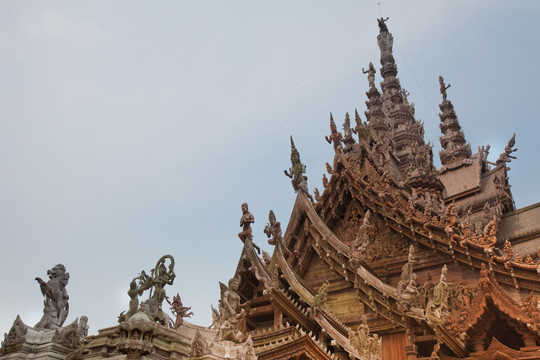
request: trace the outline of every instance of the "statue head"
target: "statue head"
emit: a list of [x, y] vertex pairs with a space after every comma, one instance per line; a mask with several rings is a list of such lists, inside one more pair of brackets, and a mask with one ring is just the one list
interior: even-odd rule
[[241, 208], [243, 213], [247, 213], [249, 209], [248, 206], [248, 204], [247, 203], [243, 203], [241, 206]]
[[235, 292], [238, 289], [239, 285], [239, 280], [236, 278], [234, 277], [230, 279], [228, 284], [230, 289], [234, 290]]

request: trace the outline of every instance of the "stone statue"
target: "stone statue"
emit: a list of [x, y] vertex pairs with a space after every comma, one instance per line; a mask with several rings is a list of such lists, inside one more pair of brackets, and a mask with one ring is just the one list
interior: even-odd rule
[[225, 284], [220, 282], [221, 298], [219, 302], [219, 310], [217, 310], [212, 307], [213, 317], [214, 318], [213, 325], [218, 331], [217, 337], [220, 341], [229, 340], [235, 342], [241, 342], [244, 337], [243, 333], [239, 327], [241, 321], [246, 317], [246, 308], [250, 305], [249, 301], [241, 304], [241, 299], [238, 293], [239, 281], [237, 278], [230, 279], [228, 288]]
[[333, 118], [332, 114], [330, 114], [330, 126], [331, 132], [330, 136], [325, 136], [326, 141], [330, 144], [332, 144], [333, 142], [334, 151], [337, 152], [342, 148], [342, 145], [343, 137], [341, 133], [337, 131], [337, 128]]
[[300, 159], [300, 155], [294, 144], [293, 140], [291, 135], [291, 159], [292, 167], [288, 170], [290, 171], [284, 170], [285, 175], [292, 179], [292, 184], [295, 192], [301, 191], [309, 198], [313, 201], [312, 197], [309, 193], [307, 183], [307, 176], [303, 175], [306, 170], [306, 165], [302, 164]]
[[56, 329], [61, 327], [68, 315], [69, 309], [68, 301], [69, 297], [65, 288], [69, 279], [69, 273], [66, 272], [64, 265], [59, 264], [47, 271], [49, 278], [48, 282], [43, 281], [41, 278], [37, 277], [35, 279], [40, 285], [41, 292], [45, 297], [44, 303], [43, 316], [41, 319], [35, 326], [36, 330], [52, 329]]
[[[174, 258], [170, 255], [164, 255], [158, 261], [154, 269], [152, 269], [149, 276], [144, 270], [130, 282], [130, 288], [127, 292], [130, 298], [129, 309], [127, 313], [122, 312], [119, 317], [119, 322], [121, 323], [127, 320], [132, 316], [141, 311], [145, 313], [154, 320], [164, 325], [172, 327], [173, 323], [169, 316], [162, 311], [162, 304], [165, 299], [171, 305], [164, 288], [167, 285], [172, 285], [176, 276], [174, 272], [174, 267], [175, 263]], [[146, 290], [150, 290], [148, 299], [139, 305], [139, 298]], [[168, 259], [169, 265], [165, 266]]]
[[177, 295], [173, 297], [173, 301], [171, 305], [171, 310], [172, 312], [176, 317], [174, 328], [177, 329], [183, 324], [183, 318], [186, 317], [190, 317], [194, 314], [193, 313], [192, 311], [188, 311], [192, 308], [190, 307], [183, 306], [179, 293], [177, 293]]
[[440, 89], [441, 95], [442, 93], [443, 102], [446, 102], [447, 100], [447, 94], [446, 90], [451, 87], [451, 84], [445, 85], [444, 80], [442, 76], [439, 76]]
[[375, 75], [376, 71], [371, 61], [369, 64], [368, 70], [367, 71], [362, 68], [363, 75], [364, 74], [368, 73], [368, 80], [370, 88], [375, 88]]

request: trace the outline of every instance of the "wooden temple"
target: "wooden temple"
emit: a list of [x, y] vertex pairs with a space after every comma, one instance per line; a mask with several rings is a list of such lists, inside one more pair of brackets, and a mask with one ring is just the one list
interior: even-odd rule
[[[433, 163], [432, 146], [424, 141], [424, 130], [397, 77], [398, 71], [392, 53], [393, 38], [383, 19], [379, 19], [380, 89], [375, 84], [375, 69], [372, 64], [366, 71], [369, 82], [364, 123], [356, 111], [353, 125], [347, 113], [340, 133], [332, 116], [328, 141], [334, 146], [335, 156], [327, 165], [328, 176], [323, 177], [323, 188], [310, 194], [299, 152], [291, 139], [291, 169], [287, 172], [298, 195], [285, 232], [271, 210], [265, 231], [274, 253], [259, 255], [251, 233], [247, 205], [243, 209], [244, 230], [239, 235], [244, 244], [234, 277], [227, 285], [221, 284], [220, 308], [214, 310], [214, 327], [210, 329], [184, 322], [170, 329], [165, 321], [137, 308], [115, 326], [100, 331], [57, 358], [83, 359], [105, 358], [286, 360], [463, 359], [540, 359], [540, 221], [540, 203], [523, 209], [515, 210], [508, 180], [508, 164], [513, 158], [514, 136], [496, 161], [488, 161], [489, 146], [480, 148], [473, 154], [446, 92], [448, 85], [440, 78], [442, 101], [440, 105], [441, 150], [439, 154], [442, 166], [439, 170]], [[7, 339], [0, 353], [0, 359], [23, 358], [24, 341], [14, 342]]]

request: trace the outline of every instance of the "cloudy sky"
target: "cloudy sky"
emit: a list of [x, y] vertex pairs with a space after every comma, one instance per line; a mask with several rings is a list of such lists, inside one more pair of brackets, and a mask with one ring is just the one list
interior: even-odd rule
[[248, 202], [256, 221], [254, 227], [255, 242], [270, 252], [263, 230], [270, 208], [285, 227], [296, 195], [282, 170], [290, 168], [289, 135], [293, 136], [308, 171], [310, 189], [321, 186], [321, 178], [334, 150], [323, 139], [329, 132], [330, 111], [340, 126], [345, 114], [358, 108], [363, 119], [368, 81], [362, 71], [371, 61], [379, 68], [376, 17], [389, 16], [388, 26], [394, 37], [394, 53], [402, 86], [410, 92], [409, 101], [415, 103], [417, 117], [425, 122], [426, 138], [440, 151], [438, 105], [441, 101], [438, 80], [440, 74], [451, 84], [448, 94], [474, 153], [480, 145], [491, 144], [490, 160], [495, 161], [515, 131], [518, 160], [511, 161], [510, 181], [517, 208], [540, 202], [538, 146], [538, 99], [540, 40], [540, 2], [536, 1], [327, 1], [69, 1], [0, 1], [0, 260], [1, 299], [0, 333], [7, 332], [18, 313], [27, 325], [35, 325], [41, 317], [43, 298], [34, 277], [46, 277], [46, 269], [63, 262], [71, 275], [67, 289], [70, 296], [69, 322], [82, 315], [88, 315], [91, 334], [116, 323], [117, 315], [128, 308], [128, 282], [142, 270], [149, 271], [164, 253], [175, 256], [177, 277], [167, 294], [180, 293], [185, 305], [193, 306], [195, 324], [210, 325], [210, 303], [217, 304], [220, 282], [232, 277], [243, 245], [238, 238], [241, 203]]

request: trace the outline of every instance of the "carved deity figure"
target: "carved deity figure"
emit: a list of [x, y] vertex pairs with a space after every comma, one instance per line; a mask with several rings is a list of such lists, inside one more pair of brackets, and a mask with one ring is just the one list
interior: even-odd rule
[[300, 159], [300, 155], [294, 144], [293, 140], [291, 135], [290, 142], [291, 140], [291, 161], [292, 165], [289, 171], [284, 170], [285, 175], [292, 179], [291, 181], [295, 192], [301, 191], [309, 198], [313, 201], [313, 199], [308, 190], [307, 182], [308, 176], [303, 175], [306, 171], [306, 165], [302, 164]]
[[228, 287], [224, 284], [220, 282], [221, 297], [219, 303], [219, 310], [217, 310], [212, 307], [213, 316], [214, 320], [212, 325], [218, 330], [217, 336], [220, 341], [228, 340], [236, 342], [241, 342], [244, 337], [243, 333], [239, 327], [241, 321], [246, 317], [246, 307], [250, 305], [249, 301], [241, 304], [241, 299], [238, 293], [239, 280], [235, 278], [230, 279]]
[[369, 245], [372, 225], [370, 223], [371, 213], [369, 209], [365, 214], [362, 223], [357, 232], [356, 237], [351, 243], [351, 256], [356, 259], [362, 259], [365, 255], [367, 246]]
[[350, 121], [350, 117], [348, 113], [348, 111], [345, 116], [343, 127], [344, 141], [346, 148], [349, 148], [353, 143], [354, 145], [355, 141], [352, 136], [353, 130], [351, 127]]
[[397, 291], [398, 303], [400, 307], [404, 312], [409, 311], [414, 302], [415, 302], [418, 295], [419, 294], [416, 281], [416, 274], [413, 273], [413, 263], [417, 261], [414, 258], [414, 245], [411, 245], [409, 250], [408, 261], [403, 266], [401, 275], [401, 279], [398, 284]]
[[375, 75], [376, 71], [371, 61], [369, 64], [368, 70], [364, 70], [364, 68], [362, 68], [363, 75], [364, 74], [368, 73], [368, 81], [370, 88], [375, 88]]
[[342, 148], [342, 145], [343, 137], [341, 133], [337, 131], [337, 127], [334, 121], [332, 114], [330, 114], [330, 126], [331, 132], [330, 136], [325, 136], [326, 141], [330, 144], [332, 144], [333, 142], [334, 151], [337, 152]]
[[184, 306], [180, 297], [179, 293], [176, 294], [178, 295], [174, 296], [173, 295], [173, 300], [171, 306], [171, 311], [176, 318], [174, 326], [175, 329], [178, 329], [183, 323], [183, 318], [186, 317], [190, 317], [194, 314], [193, 313], [192, 311], [188, 311], [192, 308]]
[[253, 239], [251, 224], [254, 223], [254, 216], [249, 212], [248, 205], [247, 203], [243, 203], [241, 206], [242, 214], [242, 216], [240, 220], [240, 225], [242, 228], [242, 230], [238, 235], [244, 244], [246, 239], [251, 240]]
[[89, 328], [88, 323], [88, 317], [86, 316], [81, 316], [79, 320], [79, 332], [81, 343], [87, 337]]
[[428, 302], [426, 306], [426, 317], [428, 321], [435, 325], [442, 324], [448, 315], [448, 290], [447, 292], [448, 283], [446, 279], [447, 270], [447, 266], [445, 264], [441, 270], [441, 274], [439, 282], [435, 286], [433, 292], [433, 297]]
[[441, 76], [439, 76], [440, 89], [441, 95], [442, 93], [443, 102], [446, 102], [447, 100], [447, 89], [451, 87], [451, 84], [445, 85], [444, 80], [445, 79]]
[[382, 59], [390, 59], [387, 57], [392, 56], [393, 38], [391, 33], [389, 32], [385, 22], [389, 19], [388, 17], [385, 19], [381, 17], [380, 19], [377, 19], [379, 26], [380, 32], [377, 38], [378, 45], [381, 53], [381, 61], [385, 64], [387, 60]]
[[389, 17], [384, 18], [382, 17], [377, 19], [379, 28], [380, 29], [380, 33], [386, 32], [387, 33], [389, 31], [386, 25], [386, 21], [389, 20]]
[[365, 359], [374, 360], [382, 360], [382, 341], [377, 334], [370, 336], [369, 333], [370, 332], [369, 327], [365, 318], [363, 318], [361, 324], [359, 324], [356, 331], [349, 330], [349, 342], [359, 355], [364, 357]]
[[[176, 276], [174, 272], [174, 267], [175, 263], [174, 258], [170, 255], [165, 255], [158, 260], [154, 269], [152, 269], [149, 276], [143, 269], [140, 274], [131, 281], [129, 290], [127, 292], [130, 298], [129, 309], [127, 313], [122, 312], [119, 317], [119, 322], [125, 321], [140, 311], [144, 312], [154, 320], [164, 325], [172, 327], [172, 321], [167, 314], [162, 311], [162, 304], [164, 300], [171, 304], [164, 288], [167, 285], [172, 285]], [[139, 305], [139, 298], [146, 290], [150, 290], [149, 299], [143, 302]], [[168, 268], [166, 265], [167, 260], [169, 260]]]
[[37, 277], [35, 279], [40, 285], [41, 292], [45, 297], [44, 303], [43, 316], [41, 319], [35, 326], [36, 330], [51, 329], [56, 329], [61, 327], [68, 315], [69, 309], [68, 301], [69, 297], [65, 288], [69, 279], [69, 273], [66, 272], [64, 265], [59, 264], [47, 271], [49, 278], [48, 282], [43, 281], [41, 278]]

